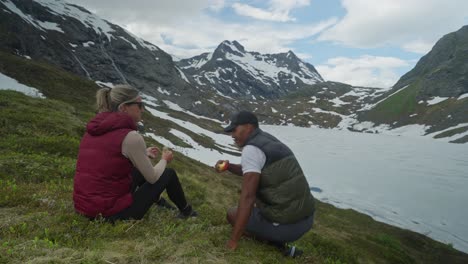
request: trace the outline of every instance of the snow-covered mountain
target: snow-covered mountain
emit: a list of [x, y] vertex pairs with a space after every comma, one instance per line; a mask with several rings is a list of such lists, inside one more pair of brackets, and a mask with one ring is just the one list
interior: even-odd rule
[[467, 98], [466, 27], [441, 39], [431, 52], [422, 58], [416, 67], [406, 75], [390, 90], [352, 86], [331, 81], [325, 82], [313, 66], [299, 59], [292, 51], [278, 54], [264, 54], [248, 51], [237, 41], [224, 41], [212, 52], [174, 62], [173, 57], [154, 45], [132, 34], [119, 26], [102, 19], [83, 8], [60, 0], [0, 0], [0, 52], [19, 56], [36, 61], [45, 62], [102, 85], [128, 83], [155, 99], [156, 104], [173, 110], [182, 109], [197, 115], [224, 121], [234, 112], [241, 109], [255, 111], [265, 123], [299, 126], [346, 129], [371, 132], [382, 132], [410, 125], [418, 125], [422, 134], [431, 134], [439, 137], [462, 136], [453, 142], [468, 142], [468, 137], [463, 134], [468, 132]]
[[1, 50], [20, 55], [33, 60], [41, 60], [96, 82], [101, 83], [130, 83], [145, 92], [162, 98], [177, 94], [190, 97], [193, 93], [185, 92], [194, 88], [181, 78], [181, 73], [173, 62], [171, 56], [156, 46], [132, 34], [124, 29], [101, 18], [81, 7], [61, 0], [0, 0], [0, 23], [2, 27], [0, 31], [0, 46]]
[[273, 54], [261, 54], [257, 52], [248, 52], [238, 41], [229, 41], [225, 40], [211, 53], [205, 53], [188, 59], [184, 59], [176, 62], [180, 69], [184, 72], [191, 83], [201, 87], [208, 87], [215, 89], [221, 93], [232, 97], [253, 99], [260, 98], [277, 98], [281, 96], [313, 84], [319, 83], [325, 81], [311, 64], [304, 62], [300, 59], [291, 51], [285, 53]]

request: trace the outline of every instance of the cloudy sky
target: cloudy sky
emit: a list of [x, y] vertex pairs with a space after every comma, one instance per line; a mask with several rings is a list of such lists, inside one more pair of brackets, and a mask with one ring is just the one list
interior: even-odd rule
[[401, 76], [412, 68], [421, 57], [429, 51], [439, 38], [468, 24], [468, 0], [462, 0], [243, 0], [133, 0], [67, 0], [68, 2], [77, 4], [153, 43], [167, 52], [180, 58], [185, 58], [214, 50], [218, 44], [224, 40], [237, 40], [249, 51], [257, 51], [263, 53], [276, 53], [292, 50], [303, 60], [312, 64], [326, 80], [338, 81], [356, 85], [379, 87], [391, 87]]

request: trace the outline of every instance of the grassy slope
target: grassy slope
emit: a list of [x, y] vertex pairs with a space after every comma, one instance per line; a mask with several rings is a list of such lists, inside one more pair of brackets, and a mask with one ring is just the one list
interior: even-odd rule
[[[318, 202], [315, 228], [295, 244], [306, 250], [305, 256], [297, 260], [286, 259], [270, 247], [249, 239], [242, 239], [238, 251], [230, 252], [223, 248], [231, 230], [225, 221], [225, 209], [235, 204], [240, 190], [240, 180], [231, 174], [218, 175], [202, 164], [179, 154], [172, 166], [177, 170], [190, 200], [200, 213], [201, 217], [185, 221], [175, 220], [173, 212], [153, 207], [142, 221], [121, 222], [113, 225], [97, 221], [91, 222], [74, 213], [72, 202], [72, 186], [76, 154], [85, 121], [93, 115], [92, 104], [95, 85], [48, 66], [2, 54], [2, 56], [21, 64], [18, 70], [0, 62], [2, 73], [8, 67], [8, 74], [41, 90], [49, 99], [35, 99], [10, 91], [0, 91], [0, 263], [71, 263], [129, 263], [133, 262], [150, 263], [168, 262], [255, 263], [414, 263], [467, 263], [468, 256], [446, 245], [434, 241], [422, 235], [374, 221], [370, 217], [351, 210], [343, 210]], [[44, 78], [35, 79], [24, 73], [40, 71]], [[67, 92], [70, 86], [81, 90], [84, 94]], [[147, 144], [155, 144], [149, 138]]]
[[[416, 82], [401, 90], [380, 103], [372, 109], [360, 115], [360, 120], [368, 120], [378, 124], [386, 123], [387, 124], [398, 123], [397, 127], [409, 124], [425, 124], [434, 126], [427, 131], [430, 133], [440, 130], [446, 129], [449, 124], [446, 116], [453, 115], [459, 115], [468, 103], [468, 99], [457, 100], [453, 98], [434, 105], [418, 104], [417, 100], [417, 96], [420, 90], [420, 82]], [[461, 128], [450, 132], [439, 134], [437, 138], [455, 135], [464, 132]], [[468, 117], [462, 116], [460, 123], [468, 122]], [[468, 142], [466, 139], [458, 143]]]

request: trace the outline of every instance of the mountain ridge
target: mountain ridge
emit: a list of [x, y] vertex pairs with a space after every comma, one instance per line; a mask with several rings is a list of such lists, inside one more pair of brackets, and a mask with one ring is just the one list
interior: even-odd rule
[[264, 54], [246, 51], [244, 47], [236, 40], [232, 41], [225, 40], [218, 45], [212, 53], [205, 53], [191, 58], [179, 60], [175, 63], [191, 78], [191, 82], [202, 86], [207, 85], [213, 87], [224, 94], [235, 98], [256, 99], [257, 97], [267, 99], [274, 99], [308, 85], [325, 81], [313, 66], [300, 60], [291, 50], [285, 53], [269, 54]]
[[[61, 1], [45, 0], [0, 0], [0, 49], [6, 52], [34, 60], [46, 62], [93, 81], [101, 86], [127, 82], [154, 98], [157, 104], [169, 106], [163, 102], [170, 102], [187, 111], [210, 118], [226, 121], [232, 113], [241, 109], [254, 111], [270, 124], [276, 124], [351, 130], [360, 132], [383, 133], [409, 125], [419, 125], [422, 135], [431, 134], [437, 137], [452, 133], [458, 134], [462, 137], [455, 142], [467, 142], [468, 138], [460, 128], [467, 121], [466, 78], [466, 47], [452, 48], [466, 41], [466, 27], [458, 33], [448, 34], [449, 41], [441, 40], [442, 46], [437, 45], [432, 52], [422, 58], [414, 70], [403, 76], [391, 90], [379, 90], [368, 87], [356, 87], [331, 81], [325, 81], [313, 66], [301, 60], [291, 51], [275, 54], [264, 54], [248, 51], [237, 41], [223, 41], [210, 53], [205, 53], [191, 58], [174, 61], [170, 55], [154, 45], [137, 37], [117, 25], [107, 22], [81, 7]], [[432, 53], [442, 54], [441, 63], [427, 66], [430, 75], [418, 76], [420, 65], [424, 65]], [[443, 95], [461, 95], [457, 98], [439, 98]], [[452, 82], [443, 82], [446, 74]], [[439, 80], [440, 85], [431, 87]]]

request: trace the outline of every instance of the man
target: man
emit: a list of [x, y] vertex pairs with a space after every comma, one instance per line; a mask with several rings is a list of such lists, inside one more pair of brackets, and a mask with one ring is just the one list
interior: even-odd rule
[[238, 208], [229, 208], [226, 218], [233, 227], [232, 235], [226, 246], [232, 249], [236, 249], [239, 240], [243, 234], [254, 237], [260, 240], [266, 241], [282, 250], [284, 254], [294, 257], [303, 253], [294, 247], [287, 247], [286, 243], [294, 241], [298, 239], [312, 228], [314, 212], [314, 199], [310, 191], [309, 186], [301, 168], [292, 151], [275, 137], [263, 131], [259, 128], [257, 117], [252, 112], [242, 111], [232, 116], [231, 123], [223, 130], [231, 134], [237, 146], [242, 147], [241, 164], [231, 164], [226, 160], [219, 160], [215, 166], [218, 173], [227, 170], [237, 175], [243, 176], [242, 187]]

